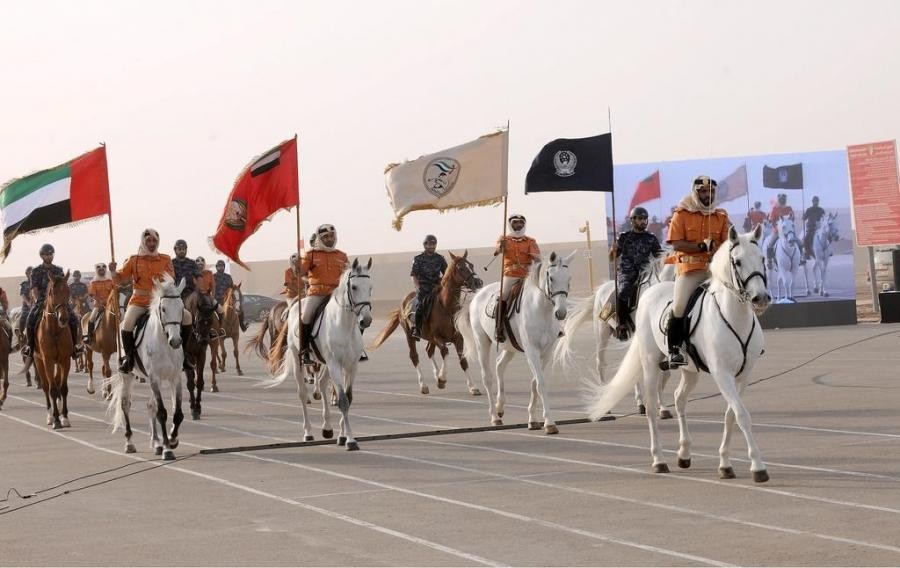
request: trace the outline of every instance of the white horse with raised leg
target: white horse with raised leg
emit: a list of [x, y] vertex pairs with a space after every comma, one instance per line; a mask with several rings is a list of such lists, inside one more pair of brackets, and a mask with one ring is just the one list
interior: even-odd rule
[[[571, 277], [568, 265], [575, 252], [563, 259], [553, 252], [546, 263], [535, 263], [528, 277], [524, 278], [520, 309], [510, 316], [511, 333], [523, 350], [532, 373], [531, 394], [528, 410], [529, 429], [536, 430], [542, 428], [536, 413], [536, 402], [540, 397], [543, 413], [543, 428], [547, 434], [557, 434], [558, 429], [551, 416], [546, 381], [544, 373], [561, 330], [560, 321], [565, 319], [567, 312], [567, 299]], [[457, 328], [464, 337], [465, 355], [470, 362], [475, 354], [479, 362], [492, 425], [501, 425], [505, 402], [504, 373], [508, 364], [517, 352], [510, 337], [498, 347], [500, 353], [494, 357], [495, 333], [495, 320], [488, 315], [495, 304], [499, 290], [499, 283], [492, 283], [478, 291], [466, 309], [462, 309], [456, 317]], [[490, 382], [496, 372], [496, 403]]]
[[[615, 281], [611, 280], [600, 285], [592, 296], [569, 301], [568, 314], [564, 323], [564, 335], [554, 348], [554, 361], [566, 368], [572, 368], [573, 345], [577, 330], [590, 319], [592, 320], [595, 339], [595, 366], [601, 383], [605, 383], [609, 377], [605, 370], [606, 366], [606, 351], [618, 325], [617, 315], [612, 315], [605, 322], [601, 317], [603, 310], [615, 292]], [[668, 253], [663, 252], [645, 265], [640, 274], [637, 285], [636, 295], [638, 302], [645, 291], [655, 284], [666, 281], [674, 281], [675, 273], [674, 264], [664, 264]], [[641, 415], [646, 411], [641, 385], [636, 383], [634, 393], [634, 399]], [[668, 419], [672, 417], [671, 413], [661, 405], [659, 410], [661, 418]], [[666, 371], [660, 385], [660, 397], [670, 374]], [[632, 322], [637, 307], [631, 311]]]
[[802, 252], [798, 242], [794, 221], [787, 217], [782, 217], [778, 224], [778, 240], [775, 246], [775, 262], [777, 269], [776, 284], [772, 295], [776, 300], [794, 300], [793, 293], [794, 285], [802, 256]]
[[[113, 433], [121, 427], [125, 432], [126, 442], [125, 453], [133, 453], [137, 450], [131, 440], [132, 436], [129, 413], [131, 408], [133, 383], [136, 376], [145, 378], [150, 385], [151, 395], [147, 403], [151, 435], [150, 445], [157, 455], [162, 455], [164, 460], [175, 460], [174, 450], [179, 445], [178, 430], [183, 420], [182, 403], [182, 380], [183, 352], [180, 332], [184, 306], [181, 296], [185, 284], [184, 279], [176, 286], [172, 278], [167, 276], [155, 285], [147, 322], [136, 351], [140, 364], [136, 363], [132, 373], [117, 373], [103, 383], [112, 382], [113, 392], [108, 408], [113, 415]], [[167, 413], [163, 398], [163, 385], [170, 395], [174, 411], [172, 418], [173, 424], [171, 431], [167, 431]]]
[[[718, 471], [721, 478], [735, 478], [730, 455], [730, 441], [736, 421], [746, 438], [754, 482], [766, 482], [769, 477], [752, 432], [750, 415], [741, 398], [754, 365], [764, 349], [764, 335], [756, 315], [767, 308], [770, 300], [765, 275], [764, 256], [757, 243], [762, 233], [759, 226], [751, 233], [739, 235], [733, 226], [729, 229], [729, 240], [722, 244], [713, 256], [708, 288], [687, 315], [692, 319], [690, 337], [698, 358], [690, 357], [688, 365], [682, 368], [682, 377], [675, 394], [676, 410], [679, 426], [678, 466], [682, 468], [690, 468], [692, 442], [686, 418], [686, 404], [703, 368], [712, 376], [726, 403], [723, 438], [719, 450], [720, 459]], [[667, 360], [667, 339], [662, 331], [670, 314], [674, 283], [663, 283], [653, 287], [645, 293], [638, 308], [635, 337], [617, 373], [607, 385], [592, 383], [587, 407], [593, 420], [599, 419], [630, 391], [634, 383], [643, 379], [649, 426], [653, 470], [658, 473], [669, 472], [659, 438], [657, 413], [657, 385], [661, 377], [660, 364]]]
[[[327, 385], [329, 379], [337, 396], [337, 405], [341, 413], [338, 446], [346, 446], [347, 450], [358, 450], [359, 446], [352, 434], [349, 418], [349, 409], [352, 402], [352, 388], [363, 347], [361, 327], [366, 329], [372, 322], [371, 308], [372, 284], [370, 273], [372, 258], [364, 267], [355, 258], [350, 268], [342, 274], [339, 285], [334, 291], [313, 331], [316, 349], [311, 356], [324, 364], [327, 372], [323, 370], [315, 376], [317, 390], [322, 393], [323, 417], [322, 434], [324, 438], [332, 438], [334, 434], [331, 424]], [[279, 385], [289, 377], [294, 377], [297, 384], [303, 423], [304, 441], [314, 440], [306, 402], [308, 398], [305, 366], [300, 366], [300, 304], [296, 302], [290, 306], [288, 320], [275, 343], [286, 339], [288, 347], [276, 377], [265, 385], [269, 387]]]
[[814, 262], [807, 262], [807, 269], [811, 263], [814, 280], [813, 293], [826, 297], [830, 296], [825, 288], [825, 284], [830, 256], [832, 255], [831, 244], [838, 241], [840, 237], [836, 224], [837, 213], [828, 213], [827, 219], [819, 220], [812, 243]]

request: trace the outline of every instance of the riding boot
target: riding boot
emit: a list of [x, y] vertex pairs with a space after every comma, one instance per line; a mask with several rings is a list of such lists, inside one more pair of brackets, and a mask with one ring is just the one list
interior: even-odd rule
[[180, 329], [180, 333], [182, 344], [182, 349], [184, 353], [183, 364], [183, 370], [188, 372], [194, 369], [194, 366], [186, 352], [186, 347], [191, 334], [193, 331], [193, 325], [181, 325]]
[[84, 349], [83, 345], [79, 340], [78, 328], [77, 325], [70, 325], [70, 330], [72, 337], [73, 344], [73, 348], [72, 359], [76, 359], [84, 354]]
[[91, 342], [94, 335], [95, 329], [95, 323], [93, 319], [89, 319], [88, 323], [88, 327], [87, 331], [85, 335], [83, 335], [82, 342], [86, 344]]
[[33, 358], [34, 354], [36, 337], [36, 330], [31, 330], [26, 327], [25, 334], [25, 345], [22, 349], [22, 355], [28, 358]]
[[667, 329], [667, 337], [669, 356], [669, 368], [676, 368], [686, 365], [686, 361], [681, 349], [683, 341], [683, 325], [684, 317], [678, 318], [671, 316], [668, 322]]
[[507, 301], [500, 299], [498, 303], [495, 314], [496, 336], [496, 340], [498, 343], [502, 343], [506, 341], [505, 331], [506, 309]]
[[312, 365], [314, 362], [310, 356], [312, 337], [312, 324], [301, 323], [301, 364], [306, 365]]
[[630, 312], [628, 299], [619, 294], [616, 305], [616, 315], [618, 323], [617, 330], [617, 338], [621, 341], [625, 341], [629, 338], [631, 330], [630, 321]]
[[132, 371], [134, 364], [135, 338], [133, 332], [123, 330], [121, 333], [122, 346], [123, 350], [123, 355], [120, 362], [119, 371], [123, 373], [129, 373]]
[[415, 340], [415, 341], [419, 341], [421, 337], [421, 330], [422, 324], [421, 319], [421, 312], [417, 307], [414, 317], [414, 324], [411, 334]]

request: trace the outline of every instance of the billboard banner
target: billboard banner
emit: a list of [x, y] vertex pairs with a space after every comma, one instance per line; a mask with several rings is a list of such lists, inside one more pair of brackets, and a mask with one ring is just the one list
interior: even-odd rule
[[879, 246], [900, 244], [900, 184], [898, 180], [896, 141], [885, 141], [873, 143], [849, 146], [847, 150], [854, 210], [857, 242], [859, 246]]

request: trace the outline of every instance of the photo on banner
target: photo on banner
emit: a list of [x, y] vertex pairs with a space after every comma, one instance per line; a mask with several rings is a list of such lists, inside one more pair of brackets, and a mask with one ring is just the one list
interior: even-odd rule
[[[615, 169], [616, 232], [630, 231], [629, 211], [638, 204], [649, 211], [648, 230], [654, 233], [665, 247], [668, 224], [679, 201], [691, 191], [693, 180], [699, 175], [707, 175], [718, 181], [717, 206], [726, 210], [731, 221], [740, 232], [748, 232], [757, 222], [764, 225], [763, 247], [772, 262], [767, 274], [770, 291], [778, 304], [793, 304], [844, 301], [855, 301], [855, 285], [848, 168], [845, 150], [767, 155], [619, 165]], [[794, 228], [786, 247], [780, 247], [777, 238], [777, 226], [783, 215], [788, 231], [792, 220]], [[614, 242], [611, 195], [606, 198], [608, 244]], [[793, 280], [790, 290], [786, 290], [785, 280]]]

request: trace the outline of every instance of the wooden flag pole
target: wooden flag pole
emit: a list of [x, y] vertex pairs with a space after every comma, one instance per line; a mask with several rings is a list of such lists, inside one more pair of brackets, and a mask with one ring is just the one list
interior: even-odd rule
[[[296, 188], [297, 198], [297, 204], [295, 208], [296, 220], [296, 262], [301, 262], [302, 235], [301, 231], [300, 208], [299, 168], [299, 143], [297, 134], [295, 132], [295, 150], [298, 155], [297, 163], [298, 171]], [[297, 276], [297, 291], [298, 313], [301, 326], [302, 324], [302, 302], [301, 293], [303, 289], [303, 281], [300, 272], [300, 267], [296, 266], [291, 267]], [[298, 331], [299, 339], [299, 344], [301, 351], [304, 349], [304, 341], [303, 334]]]
[[[119, 334], [121, 324], [119, 314], [119, 287], [117, 283], [112, 291], [116, 296], [116, 304], [117, 308], [114, 313], [116, 326], [115, 341], [118, 359], [120, 362], [122, 358], [122, 349]], [[109, 238], [110, 246], [111, 261], [115, 264], [115, 255], [114, 238], [112, 217], [111, 196], [110, 198], [110, 207], [107, 215], [108, 221]], [[108, 171], [108, 155], [107, 158], [107, 181], [109, 176]], [[109, 276], [113, 279], [115, 285], [115, 274]], [[106, 149], [105, 142], [100, 144]]]
[[[505, 241], [507, 233], [508, 197], [508, 158], [509, 130], [510, 124], [507, 120], [507, 130], [501, 160], [501, 179], [504, 192], [503, 205], [503, 222], [501, 242], [501, 249], [500, 276], [497, 308], [495, 314], [495, 328], [499, 329], [502, 324], [502, 319], [503, 315], [500, 310], [500, 302], [503, 296], [503, 273], [505, 261]], [[497, 349], [499, 352], [499, 343], [496, 343]]]
[[586, 220], [584, 227], [579, 228], [579, 232], [585, 233], [587, 242], [587, 253], [586, 257], [589, 270], [589, 281], [591, 294], [594, 290], [594, 276], [592, 256], [592, 246], [590, 229], [589, 220]]
[[[615, 193], [614, 188], [611, 194], [612, 218], [612, 234], [613, 241], [612, 246], [616, 246], [617, 235], [616, 216], [616, 208]], [[617, 260], [619, 251], [616, 251], [616, 256], [614, 256], [612, 260], [613, 264], [614, 287], [613, 289], [616, 306], [618, 306], [618, 264]], [[608, 124], [610, 136], [612, 132], [611, 121], [611, 109], [608, 105]], [[620, 320], [617, 316], [617, 322]]]

